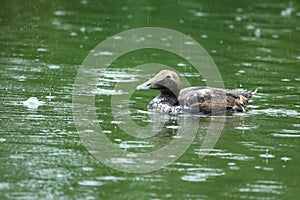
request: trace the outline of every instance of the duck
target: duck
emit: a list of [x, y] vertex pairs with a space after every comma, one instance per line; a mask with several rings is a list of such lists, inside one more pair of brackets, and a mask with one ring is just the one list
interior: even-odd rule
[[160, 112], [172, 114], [182, 114], [187, 113], [208, 115], [221, 113], [234, 112], [245, 112], [250, 98], [258, 91], [244, 91], [210, 87], [206, 86], [195, 86], [182, 89], [180, 88], [181, 82], [178, 74], [171, 70], [162, 70], [149, 80], [141, 84], [136, 87], [137, 90], [158, 90], [161, 92], [148, 104], [147, 109], [150, 111]]

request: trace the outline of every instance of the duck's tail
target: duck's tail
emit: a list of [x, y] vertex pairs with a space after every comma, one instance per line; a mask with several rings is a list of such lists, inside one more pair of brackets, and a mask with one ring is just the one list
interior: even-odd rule
[[253, 90], [255, 91], [250, 91], [242, 93], [243, 94], [238, 95], [238, 98], [235, 98], [233, 109], [234, 110], [240, 112], [245, 112], [246, 110], [247, 105], [249, 100], [252, 96], [253, 95], [257, 93], [257, 89]]
[[257, 93], [258, 89], [257, 88], [253, 91], [248, 91], [248, 92], [250, 95], [250, 97], [255, 94]]

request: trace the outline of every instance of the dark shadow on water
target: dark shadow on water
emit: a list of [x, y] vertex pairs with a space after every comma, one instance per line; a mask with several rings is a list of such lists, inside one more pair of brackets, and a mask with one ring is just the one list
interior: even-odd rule
[[[205, 152], [204, 155], [210, 151], [211, 151], [221, 135], [223, 130], [229, 130], [238, 129], [239, 127], [243, 127], [243, 120], [250, 116], [247, 114], [229, 114], [225, 116], [219, 115], [220, 116], [188, 115], [170, 115], [162, 113], [153, 113], [149, 112], [150, 119], [153, 129], [151, 130], [157, 134], [148, 133], [155, 136], [148, 138], [148, 142], [155, 143], [156, 148], [160, 148], [166, 145], [175, 138], [180, 140], [186, 137], [194, 137], [193, 141], [198, 143]], [[191, 134], [187, 132], [192, 130], [195, 132]], [[191, 130], [191, 126], [193, 127]]]

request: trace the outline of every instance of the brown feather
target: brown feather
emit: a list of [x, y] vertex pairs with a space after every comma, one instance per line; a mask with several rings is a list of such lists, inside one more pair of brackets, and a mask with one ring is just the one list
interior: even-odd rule
[[[158, 107], [157, 102], [164, 104], [170, 107], [174, 106], [181, 107], [183, 112], [194, 113], [201, 113], [206, 114], [224, 112], [232, 111], [239, 112], [245, 112], [248, 102], [252, 95], [256, 93], [258, 90], [248, 92], [233, 90], [219, 88], [215, 88], [204, 86], [191, 87], [180, 90], [180, 80], [178, 76], [175, 72], [168, 70], [163, 70], [154, 77], [145, 83], [138, 86], [137, 89], [142, 89], [147, 87], [150, 89], [156, 89], [162, 92], [153, 100], [149, 104], [148, 108], [151, 110], [152, 107]], [[155, 104], [155, 106], [151, 106]]]

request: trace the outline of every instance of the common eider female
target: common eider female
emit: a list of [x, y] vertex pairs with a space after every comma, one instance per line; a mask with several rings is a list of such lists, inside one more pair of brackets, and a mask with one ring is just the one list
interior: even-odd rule
[[178, 75], [176, 72], [169, 70], [162, 70], [150, 80], [138, 86], [137, 85], [137, 90], [146, 90], [151, 89], [160, 90], [160, 94], [153, 99], [148, 105], [148, 110], [153, 111], [169, 113], [174, 114], [189, 113], [200, 114], [214, 114], [224, 112], [245, 112], [248, 101], [252, 95], [256, 93], [256, 89], [254, 92], [244, 92], [240, 91], [202, 86], [191, 87], [180, 89], [180, 80]]

